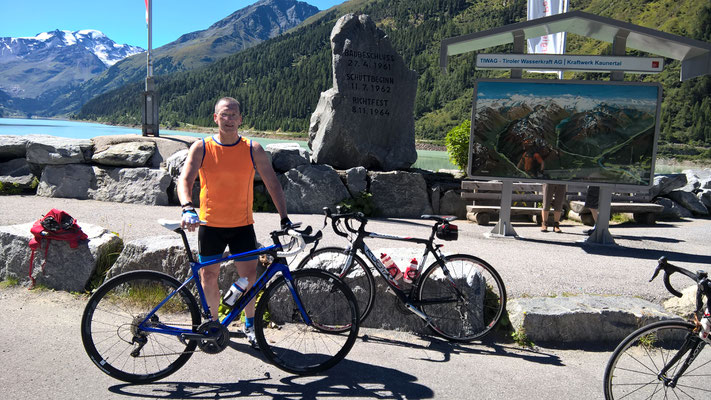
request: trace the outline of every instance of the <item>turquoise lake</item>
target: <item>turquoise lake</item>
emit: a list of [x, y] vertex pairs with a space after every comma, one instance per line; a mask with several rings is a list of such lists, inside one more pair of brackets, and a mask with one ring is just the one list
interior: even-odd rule
[[[37, 134], [79, 139], [89, 139], [99, 136], [134, 134], [141, 135], [140, 129], [92, 123], [62, 120], [32, 119], [20, 119], [0, 118], [0, 135], [26, 135]], [[412, 167], [436, 171], [440, 169], [457, 169], [449, 162], [447, 153], [443, 151], [418, 150], [418, 159]], [[207, 134], [192, 132], [167, 130], [161, 129], [160, 136], [178, 135], [203, 137]], [[291, 142], [295, 141], [262, 138], [254, 138], [261, 144], [265, 146], [272, 143]], [[304, 148], [308, 149], [307, 141], [296, 141]]]

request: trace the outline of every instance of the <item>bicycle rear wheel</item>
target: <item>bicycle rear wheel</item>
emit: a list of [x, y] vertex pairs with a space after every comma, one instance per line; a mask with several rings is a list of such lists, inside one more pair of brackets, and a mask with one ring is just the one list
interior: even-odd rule
[[711, 352], [704, 349], [705, 343], [701, 343], [697, 357], [683, 374], [674, 387], [666, 386], [663, 380], [673, 378], [681, 366], [688, 358], [690, 352], [686, 352], [665, 374], [661, 374], [661, 369], [687, 344], [702, 341], [694, 332], [694, 324], [678, 320], [669, 320], [650, 324], [635, 331], [622, 341], [614, 351], [606, 367], [604, 377], [604, 388], [605, 398], [609, 400], [616, 399], [707, 399], [711, 397]]
[[301, 375], [316, 374], [333, 366], [346, 356], [355, 342], [358, 331], [358, 312], [356, 300], [349, 288], [334, 275], [321, 270], [308, 269], [292, 272], [294, 287], [313, 325], [306, 325], [285, 278], [281, 276], [271, 285], [257, 302], [255, 318], [255, 333], [260, 347], [267, 359], [282, 370]]
[[[196, 341], [182, 342], [176, 336], [142, 331], [138, 326], [152, 310], [172, 292], [180, 287], [181, 283], [168, 275], [153, 271], [133, 271], [118, 276], [104, 283], [91, 297], [85, 308], [81, 323], [82, 342], [87, 353], [96, 366], [108, 375], [123, 381], [135, 383], [146, 383], [166, 377], [179, 369], [191, 356], [197, 345]], [[160, 308], [150, 320], [149, 324], [154, 327], [165, 325], [188, 329], [198, 326], [202, 319], [195, 297], [184, 287]]]
[[352, 291], [356, 298], [360, 315], [358, 320], [362, 323], [371, 311], [375, 300], [375, 284], [372, 272], [362, 258], [357, 255], [354, 256], [353, 261], [351, 265], [344, 275], [341, 273], [348, 257], [348, 250], [337, 247], [325, 247], [319, 249], [308, 255], [300, 262], [296, 269], [299, 270], [307, 268], [321, 269], [339, 276], [348, 286]]
[[491, 331], [499, 322], [504, 312], [506, 303], [506, 293], [503, 281], [496, 270], [486, 262], [474, 256], [459, 254], [445, 257], [443, 266], [436, 262], [426, 269], [418, 283], [418, 299], [421, 308], [430, 319], [430, 328], [437, 334], [454, 341], [469, 341], [482, 337]]

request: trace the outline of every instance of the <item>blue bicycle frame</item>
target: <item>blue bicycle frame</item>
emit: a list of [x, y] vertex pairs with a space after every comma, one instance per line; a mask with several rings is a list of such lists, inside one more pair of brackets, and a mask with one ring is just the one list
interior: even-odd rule
[[[212, 316], [204, 294], [198, 271], [205, 266], [233, 260], [240, 261], [252, 260], [263, 254], [273, 254], [284, 248], [279, 241], [279, 235], [272, 231], [272, 238], [276, 244], [270, 246], [202, 263], [195, 261], [185, 233], [180, 227], [173, 231], [179, 233], [182, 238], [187, 254], [192, 274], [175, 290], [171, 293], [152, 310], [146, 316], [139, 325], [139, 329], [143, 331], [176, 336], [190, 335], [190, 339], [198, 338], [193, 330], [161, 324], [154, 325], [149, 322], [153, 315], [168, 301], [191, 282], [195, 280], [205, 320], [211, 320]], [[257, 294], [261, 290], [266, 287], [267, 283], [278, 273], [282, 274], [306, 325], [311, 326], [312, 322], [305, 310], [298, 294], [293, 284], [293, 279], [288, 266], [284, 262], [285, 258], [275, 258], [273, 262], [251, 287], [239, 300], [225, 317], [219, 323], [226, 327], [239, 317], [244, 308]]]

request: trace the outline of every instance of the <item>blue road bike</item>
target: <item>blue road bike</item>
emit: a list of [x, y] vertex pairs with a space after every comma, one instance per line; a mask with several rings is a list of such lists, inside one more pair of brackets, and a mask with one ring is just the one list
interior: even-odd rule
[[[160, 224], [182, 236], [191, 272], [184, 282], [161, 272], [143, 270], [124, 273], [107, 281], [90, 297], [81, 321], [81, 334], [84, 348], [95, 365], [105, 373], [119, 380], [135, 383], [145, 383], [164, 378], [181, 368], [197, 350], [214, 355], [228, 347], [230, 336], [229, 325], [238, 318], [246, 305], [259, 294], [255, 316], [255, 333], [260, 348], [267, 359], [280, 369], [300, 375], [316, 374], [333, 366], [346, 356], [355, 342], [359, 328], [357, 302], [351, 290], [335, 275], [315, 270], [290, 272], [284, 258], [298, 253], [308, 244], [321, 238], [321, 231], [311, 236], [311, 227], [298, 231], [298, 225], [270, 233], [274, 245], [204, 263], [195, 262], [185, 233], [178, 222], [160, 220]], [[274, 260], [255, 283], [220, 321], [213, 321], [201, 285], [198, 271], [207, 265], [233, 260], [253, 259], [265, 253]], [[281, 237], [289, 237], [289, 242], [282, 246]]]

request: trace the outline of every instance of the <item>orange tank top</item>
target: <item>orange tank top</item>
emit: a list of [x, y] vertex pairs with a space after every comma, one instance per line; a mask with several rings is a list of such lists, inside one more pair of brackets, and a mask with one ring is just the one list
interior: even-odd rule
[[254, 223], [252, 211], [253, 203], [253, 185], [255, 174], [255, 170], [252, 157], [250, 140], [240, 136], [237, 142], [232, 145], [224, 145], [220, 143], [213, 137], [203, 139], [205, 151], [199, 172], [200, 184], [200, 219], [206, 222], [206, 226], [221, 227], [239, 227], [249, 225]]

